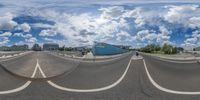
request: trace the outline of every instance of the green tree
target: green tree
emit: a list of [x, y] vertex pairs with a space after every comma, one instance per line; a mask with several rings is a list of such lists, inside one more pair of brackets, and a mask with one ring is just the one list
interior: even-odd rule
[[178, 53], [177, 47], [173, 47], [173, 46], [168, 44], [164, 44], [162, 48], [162, 51], [166, 54], [174, 54]]
[[161, 47], [158, 45], [152, 44], [150, 44], [144, 47], [139, 49], [139, 51], [143, 52], [150, 53], [156, 52], [161, 50]]
[[32, 48], [32, 50], [37, 51], [41, 51], [41, 46], [40, 48], [39, 44], [34, 44]]

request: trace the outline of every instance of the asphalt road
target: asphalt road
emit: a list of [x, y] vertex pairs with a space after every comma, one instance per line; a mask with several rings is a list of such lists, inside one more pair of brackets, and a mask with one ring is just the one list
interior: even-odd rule
[[[200, 100], [200, 94], [198, 94], [200, 86], [198, 85], [200, 81], [198, 77], [200, 76], [199, 71], [200, 66], [196, 63], [176, 63], [168, 62], [153, 58], [148, 56], [144, 56], [144, 60], [142, 59], [131, 59], [132, 54], [122, 56], [116, 59], [101, 61], [103, 62], [86, 62], [78, 60], [72, 59], [64, 59], [64, 58], [52, 55], [46, 52], [34, 52], [6, 61], [1, 62], [0, 73], [0, 100]], [[47, 79], [41, 80], [41, 78], [46, 78], [51, 77]], [[151, 77], [154, 81], [152, 83]], [[36, 78], [33, 81], [32, 78]], [[154, 83], [155, 81], [157, 85]]]

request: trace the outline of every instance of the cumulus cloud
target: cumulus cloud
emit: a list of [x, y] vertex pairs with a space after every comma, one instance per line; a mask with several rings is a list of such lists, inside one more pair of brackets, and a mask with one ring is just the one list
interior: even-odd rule
[[174, 6], [176, 5], [165, 7], [169, 9], [167, 13], [164, 15], [163, 15], [165, 20], [171, 23], [182, 24], [187, 27], [195, 28], [200, 26], [198, 22], [199, 20], [200, 22], [200, 17], [199, 19], [200, 13], [199, 15], [200, 11], [199, 5], [195, 5], [187, 4], [185, 5], [184, 5]]
[[200, 40], [200, 31], [198, 30], [195, 31], [193, 31], [191, 36], [190, 37], [186, 37], [185, 41], [183, 42], [185, 43], [180, 44], [187, 49], [191, 49], [199, 45], [196, 44], [199, 44]]
[[146, 21], [144, 14], [141, 13], [143, 12], [142, 8], [134, 8], [136, 9], [126, 11], [123, 15], [123, 17], [128, 18], [135, 18], [135, 20], [134, 21], [137, 27], [141, 27], [141, 26], [145, 25]]
[[1, 37], [9, 37], [13, 34], [10, 32], [3, 32], [5, 33], [1, 33], [0, 36]]
[[135, 37], [137, 40], [142, 41], [146, 41], [144, 40], [151, 41], [157, 39], [157, 33], [156, 35], [155, 31], [151, 30], [140, 30], [142, 31], [138, 31]]
[[100, 17], [103, 19], [119, 19], [122, 15], [124, 12], [124, 7], [120, 6], [111, 6], [113, 7], [102, 8], [98, 10], [102, 11], [102, 13]]
[[170, 41], [171, 35], [170, 37], [171, 32], [169, 31], [168, 30], [166, 27], [162, 26], [159, 27], [160, 32], [157, 37], [157, 42], [162, 44], [162, 45], [166, 43], [169, 44], [174, 44], [171, 42]]
[[29, 38], [25, 39], [25, 42], [30, 43], [36, 43], [37, 41], [38, 40], [34, 37]]
[[32, 34], [28, 33], [14, 33], [13, 36], [16, 37], [20, 37], [24, 39], [20, 41], [20, 42], [24, 44], [25, 43], [29, 45], [30, 46], [31, 46], [38, 41], [37, 38], [32, 36]]
[[132, 36], [128, 33], [124, 31], [122, 31], [116, 34], [117, 38], [115, 38], [119, 41], [129, 41], [130, 42], [136, 40], [132, 37], [134, 36]]
[[57, 32], [55, 30], [51, 29], [45, 29], [47, 30], [42, 30], [39, 34], [39, 36], [56, 36], [57, 34]]
[[14, 33], [13, 36], [26, 38], [31, 38], [32, 36], [32, 34], [28, 34], [20, 33]]
[[24, 23], [20, 25], [20, 28], [25, 32], [29, 32], [31, 28], [29, 24], [28, 23]]
[[[57, 34], [55, 33], [63, 35], [66, 39], [75, 40], [79, 40], [79, 43], [86, 43], [91, 44], [93, 41], [98, 40], [100, 41], [103, 40], [111, 38], [114, 38], [115, 34], [120, 32], [121, 29], [128, 29], [127, 21], [122, 18], [117, 17], [115, 18], [110, 18], [119, 14], [115, 14], [115, 13], [119, 13], [118, 10], [123, 10], [123, 7], [119, 7], [119, 8], [115, 6], [116, 7], [106, 8], [102, 8], [100, 9], [101, 13], [99, 17], [89, 14], [91, 13], [75, 14], [59, 13], [52, 11], [47, 11], [48, 14], [45, 14], [48, 16], [43, 16], [51, 20], [53, 20], [57, 23], [52, 27], [54, 28], [44, 30], [40, 32], [40, 36], [54, 36]], [[123, 13], [123, 12], [124, 11], [120, 12]]]
[[[93, 15], [93, 11], [83, 12], [76, 12], [70, 13], [68, 12], [50, 9], [43, 9], [34, 11], [31, 15], [34, 16], [38, 16], [45, 19], [45, 20], [50, 21], [56, 23], [52, 25], [40, 22], [38, 23], [26, 23], [19, 25], [11, 19], [14, 17], [9, 14], [5, 16], [11, 16], [7, 22], [11, 23], [15, 23], [15, 25], [9, 25], [13, 27], [7, 28], [8, 29], [12, 29], [17, 26], [24, 32], [20, 33], [16, 33], [12, 36], [23, 37], [27, 42], [29, 38], [31, 42], [32, 41], [37, 41], [37, 39], [30, 34], [23, 34], [30, 31], [31, 27], [34, 27], [43, 29], [38, 35], [46, 41], [50, 41], [53, 37], [62, 36], [66, 40], [74, 43], [75, 44], [84, 45], [82, 44], [88, 45], [92, 44], [94, 40], [95, 41], [107, 42], [108, 41], [115, 41], [116, 43], [120, 42], [133, 44], [132, 42], [137, 42], [138, 46], [147, 43], [157, 43], [161, 44], [168, 43], [172, 44], [172, 40], [171, 36], [177, 34], [177, 32], [173, 32], [173, 28], [177, 28], [174, 25], [184, 26], [184, 31], [187, 31], [187, 28], [192, 28], [194, 30], [200, 28], [200, 24], [198, 23], [200, 20], [199, 15], [200, 17], [200, 9], [198, 5], [188, 4], [183, 4], [181, 5], [174, 5], [164, 6], [164, 5], [157, 7], [149, 9], [151, 7], [140, 6], [135, 7], [115, 6], [103, 6], [100, 8], [97, 7], [97, 12]], [[183, 43], [191, 43], [196, 44], [191, 41], [197, 38], [197, 43], [199, 39], [197, 36], [199, 36], [199, 32], [198, 34], [193, 33], [194, 36], [190, 35], [186, 37], [187, 39]], [[4, 17], [0, 17], [0, 31], [1, 29], [1, 19]], [[2, 25], [5, 26], [10, 26], [8, 25]], [[189, 40], [188, 38], [193, 38]]]
[[3, 32], [5, 33], [1, 33], [0, 36], [0, 45], [3, 45], [9, 42], [10, 42], [9, 37], [13, 35], [12, 34], [11, 32]]
[[14, 21], [13, 22], [14, 15], [13, 14], [8, 12], [9, 13], [6, 13], [0, 16], [0, 30], [12, 30], [15, 26], [19, 25]]
[[3, 45], [11, 41], [9, 39], [8, 37], [1, 37], [0, 40], [0, 45]]
[[200, 22], [199, 24], [200, 20], [200, 17], [191, 17], [189, 20], [189, 26], [193, 28], [199, 28], [200, 26]]
[[30, 25], [33, 27], [42, 28], [53, 28], [53, 25], [41, 23], [34, 23]]

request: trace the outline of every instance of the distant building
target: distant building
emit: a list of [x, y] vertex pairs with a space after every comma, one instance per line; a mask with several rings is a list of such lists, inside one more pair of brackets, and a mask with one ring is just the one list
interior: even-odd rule
[[41, 51], [41, 46], [40, 48], [39, 44], [34, 44], [32, 48], [32, 50], [37, 51]]
[[59, 45], [55, 43], [45, 43], [47, 44], [43, 44], [43, 50], [58, 50], [59, 49]]
[[76, 51], [85, 52], [86, 48], [87, 47], [74, 47], [75, 52]]
[[195, 49], [194, 47], [194, 51], [200, 51], [200, 47], [196, 47]]
[[29, 46], [28, 48], [28, 45], [14, 45], [10, 47], [6, 46], [4, 46], [0, 47], [0, 50], [3, 51], [24, 51], [28, 50]]
[[95, 42], [94, 46], [92, 47], [92, 51], [93, 55], [111, 55], [120, 54], [128, 51], [129, 47], [130, 46], [124, 46], [120, 45], [120, 46], [108, 44], [107, 43], [103, 43]]
[[11, 51], [10, 47], [6, 46], [2, 46], [1, 48], [0, 46], [0, 51]]
[[14, 45], [9, 48], [13, 51], [24, 51], [28, 50], [29, 46], [28, 48], [28, 45]]

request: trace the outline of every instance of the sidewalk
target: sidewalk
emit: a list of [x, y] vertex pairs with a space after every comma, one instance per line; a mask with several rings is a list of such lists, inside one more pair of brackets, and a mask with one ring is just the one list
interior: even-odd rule
[[174, 60], [193, 60], [200, 59], [200, 57], [195, 57], [194, 55], [185, 53], [179, 54], [168, 55], [162, 54], [153, 54], [145, 53], [141, 53], [144, 54], [157, 57], [165, 59]]

